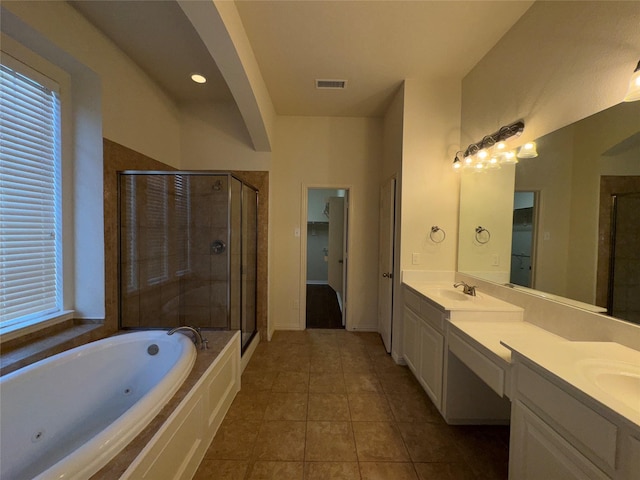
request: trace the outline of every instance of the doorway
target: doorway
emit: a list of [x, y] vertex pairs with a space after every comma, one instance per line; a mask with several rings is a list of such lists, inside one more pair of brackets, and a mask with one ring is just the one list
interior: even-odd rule
[[305, 328], [346, 328], [346, 309], [347, 241], [349, 190], [344, 188], [308, 188], [306, 194], [306, 229], [305, 244], [306, 248], [305, 303]]
[[511, 254], [510, 283], [526, 287], [533, 288], [535, 276], [535, 249], [538, 201], [538, 192], [532, 191], [516, 191], [514, 195], [514, 207], [512, 227], [512, 243]]

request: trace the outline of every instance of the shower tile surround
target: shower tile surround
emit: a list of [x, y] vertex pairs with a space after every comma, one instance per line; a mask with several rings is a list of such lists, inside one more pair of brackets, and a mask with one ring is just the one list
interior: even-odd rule
[[[68, 349], [117, 333], [118, 329], [118, 287], [117, 264], [118, 260], [117, 247], [118, 243], [117, 208], [117, 171], [129, 170], [175, 171], [171, 167], [105, 138], [103, 143], [104, 206], [105, 302], [105, 321], [69, 320], [60, 324], [2, 343], [0, 358], [0, 376]], [[268, 224], [268, 211], [269, 183], [268, 172], [258, 171], [230, 171], [234, 175], [257, 188], [260, 194], [258, 207], [257, 298], [257, 328], [261, 338], [266, 338], [267, 328]]]

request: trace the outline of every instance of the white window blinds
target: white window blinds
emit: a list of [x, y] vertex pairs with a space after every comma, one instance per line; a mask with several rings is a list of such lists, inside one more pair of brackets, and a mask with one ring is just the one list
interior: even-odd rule
[[48, 79], [24, 66], [20, 69], [10, 57], [3, 56], [0, 72], [0, 333], [35, 323], [62, 310], [62, 255], [60, 171], [60, 103], [56, 85]]

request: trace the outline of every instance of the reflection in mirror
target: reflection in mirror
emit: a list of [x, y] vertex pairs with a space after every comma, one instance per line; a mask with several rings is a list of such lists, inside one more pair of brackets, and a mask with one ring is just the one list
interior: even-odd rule
[[[531, 288], [555, 299], [595, 311], [608, 313], [622, 319], [640, 323], [640, 140], [640, 102], [620, 104], [536, 140], [539, 157], [523, 159], [516, 165], [479, 173], [463, 170], [461, 184], [458, 270], [486, 280]], [[491, 242], [479, 245], [473, 238], [473, 230], [479, 224], [492, 231]]]

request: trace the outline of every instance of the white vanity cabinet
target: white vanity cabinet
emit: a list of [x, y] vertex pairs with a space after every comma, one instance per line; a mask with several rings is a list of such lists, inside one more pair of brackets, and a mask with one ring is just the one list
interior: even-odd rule
[[536, 480], [543, 478], [549, 480], [594, 479], [637, 480], [640, 476], [639, 441], [633, 427], [609, 412], [572, 391], [556, 379], [518, 355], [514, 353], [514, 377], [511, 425], [509, 479]]
[[445, 319], [444, 313], [432, 306], [419, 295], [405, 287], [404, 292], [404, 357], [409, 367], [438, 409], [441, 409], [442, 397], [443, 362], [444, 354], [444, 337], [443, 332]]

